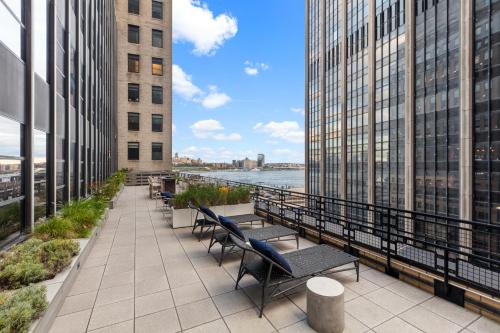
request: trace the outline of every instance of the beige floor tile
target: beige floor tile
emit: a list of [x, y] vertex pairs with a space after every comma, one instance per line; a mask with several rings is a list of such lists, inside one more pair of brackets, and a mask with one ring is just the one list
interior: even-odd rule
[[273, 332], [274, 330], [273, 326], [270, 323], [265, 316], [259, 319], [258, 311], [256, 307], [251, 309], [247, 310], [233, 314], [224, 318], [227, 325], [232, 333], [257, 333], [255, 332], [264, 333]]
[[496, 333], [500, 332], [500, 324], [489, 319], [484, 317], [481, 317], [466, 328], [469, 330], [476, 333]]
[[57, 316], [49, 332], [50, 333], [68, 333], [66, 332], [76, 333], [85, 332], [88, 324], [91, 313], [90, 309], [78, 312], [77, 312], [62, 316]]
[[343, 277], [337, 280], [340, 282], [346, 287], [354, 291], [359, 295], [363, 295], [378, 289], [380, 288], [379, 286], [368, 280], [361, 277], [357, 283], [355, 278], [346, 277], [348, 278]]
[[398, 279], [396, 279], [386, 274], [375, 269], [370, 269], [360, 273], [360, 277], [361, 277], [370, 281], [378, 285], [379, 286], [384, 287], [393, 283], [398, 282]]
[[199, 301], [177, 307], [177, 311], [182, 329], [185, 330], [220, 318], [219, 312], [210, 298], [203, 300]]
[[391, 313], [380, 306], [370, 301], [363, 297], [359, 297], [355, 299], [345, 303], [345, 311], [361, 322], [368, 327], [372, 328], [379, 325], [393, 316]]
[[173, 288], [179, 287], [197, 282], [201, 281], [200, 280], [194, 268], [190, 267], [191, 268], [186, 268], [177, 270], [169, 271], [167, 268], [167, 274], [170, 286]]
[[101, 266], [105, 265], [107, 261], [108, 256], [102, 256], [98, 257], [96, 256], [90, 257], [89, 255], [85, 261], [84, 265], [81, 267], [85, 268], [89, 268], [92, 267]]
[[364, 297], [376, 304], [382, 307], [392, 313], [396, 315], [405, 311], [416, 305], [412, 302], [403, 297], [396, 294], [387, 289], [381, 288], [365, 295]]
[[273, 326], [278, 329], [286, 327], [298, 322], [306, 318], [306, 314], [298, 307], [291, 301], [287, 298], [283, 298], [272, 302], [266, 305], [264, 309], [264, 314]]
[[427, 333], [452, 333], [460, 331], [462, 328], [459, 326], [432, 312], [421, 306], [417, 306], [399, 315], [399, 317], [412, 325], [417, 328]]
[[104, 289], [132, 283], [134, 282], [134, 271], [127, 271], [129, 272], [124, 272], [106, 275], [104, 275], [101, 282], [100, 289]]
[[198, 271], [199, 276], [209, 293], [213, 296], [228, 292], [234, 290], [235, 282], [231, 276], [223, 269], [217, 267], [215, 268], [204, 269]]
[[113, 287], [99, 290], [95, 304], [97, 306], [114, 303], [128, 299], [134, 298], [134, 287], [133, 282], [129, 284]]
[[134, 333], [134, 321], [132, 320], [128, 320], [130, 321], [127, 321], [115, 324], [98, 329], [97, 330], [89, 331], [89, 333]]
[[111, 325], [117, 323], [133, 319], [134, 315], [134, 300], [131, 299], [123, 301], [98, 307], [94, 307], [90, 321], [88, 329], [91, 330]]
[[174, 307], [174, 302], [170, 290], [166, 290], [164, 291], [135, 298], [135, 316], [138, 317], [153, 313], [164, 310]]
[[207, 291], [204, 286], [200, 281], [195, 283], [176, 288], [171, 289], [173, 298], [176, 306], [178, 306], [194, 302], [200, 300], [205, 299], [210, 297]]
[[299, 292], [301, 293], [296, 293], [288, 296], [289, 299], [304, 312], [307, 313], [307, 297], [306, 292]]
[[58, 315], [60, 316], [89, 309], [93, 307], [96, 297], [97, 293], [96, 291], [92, 292], [66, 297]]
[[165, 272], [165, 268], [164, 270], [163, 264], [156, 264], [158, 265], [136, 268], [135, 273], [135, 280], [136, 282], [153, 278], [158, 278], [166, 275]]
[[423, 332], [418, 329], [397, 317], [395, 317], [391, 319], [374, 328], [373, 327], [373, 331], [380, 333], [419, 333]]
[[219, 319], [214, 321], [186, 330], [182, 331], [188, 333], [229, 333], [229, 331], [226, 325], [222, 319]]
[[312, 333], [317, 332], [314, 330], [308, 325], [307, 320], [303, 320], [299, 322], [287, 327], [283, 328], [278, 331], [281, 333]]
[[236, 290], [231, 292], [222, 294], [214, 297], [213, 300], [222, 316], [225, 316], [248, 309], [252, 308], [254, 305], [244, 292], [240, 290]]
[[139, 281], [135, 283], [135, 289], [136, 297], [142, 296], [146, 295], [169, 289], [169, 284], [165, 276]]
[[441, 298], [437, 297], [432, 297], [432, 298], [422, 303], [421, 306], [463, 327], [467, 326], [475, 320], [481, 316], [475, 313], [468, 310], [463, 307], [456, 305]]
[[134, 264], [133, 262], [130, 262], [126, 263], [119, 263], [110, 265], [106, 265], [106, 268], [104, 274], [105, 275], [115, 274], [128, 272], [134, 270]]
[[401, 281], [396, 282], [385, 287], [395, 293], [406, 298], [412, 302], [416, 303], [420, 303], [434, 296], [426, 292]]
[[175, 309], [168, 309], [163, 311], [147, 315], [142, 317], [136, 318], [135, 323], [135, 333], [170, 333], [179, 332], [181, 329], [177, 317]]
[[346, 312], [344, 317], [345, 323], [344, 333], [359, 333], [366, 332], [370, 329], [368, 327], [352, 316], [348, 313]]

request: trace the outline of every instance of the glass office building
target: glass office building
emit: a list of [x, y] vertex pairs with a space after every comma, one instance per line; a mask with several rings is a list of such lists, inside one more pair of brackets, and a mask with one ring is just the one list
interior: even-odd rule
[[[500, 0], [306, 0], [306, 185], [308, 193], [488, 223], [500, 223]], [[486, 248], [496, 246], [491, 239], [474, 239], [475, 243]]]
[[2, 23], [0, 36], [0, 243], [24, 232], [30, 232], [38, 219], [54, 212], [66, 202], [90, 194], [93, 186], [106, 179], [116, 168], [116, 101], [115, 83], [116, 79], [115, 60], [115, 18], [114, 1], [94, 0], [20, 0], [16, 1], [0, 1], [0, 19]]

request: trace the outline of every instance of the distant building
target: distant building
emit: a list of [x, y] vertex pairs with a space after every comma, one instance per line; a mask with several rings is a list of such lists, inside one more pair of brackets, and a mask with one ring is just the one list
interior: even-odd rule
[[246, 169], [252, 169], [257, 168], [257, 161], [248, 159], [248, 157], [243, 160], [243, 168]]
[[265, 155], [263, 154], [258, 154], [257, 157], [257, 167], [261, 168], [264, 167], [265, 163]]

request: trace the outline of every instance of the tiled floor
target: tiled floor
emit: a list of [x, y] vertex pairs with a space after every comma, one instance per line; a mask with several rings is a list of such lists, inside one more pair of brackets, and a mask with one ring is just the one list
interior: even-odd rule
[[[255, 304], [259, 299], [259, 292], [251, 278], [244, 278], [242, 282], [243, 290], [234, 291], [234, 284], [239, 265], [239, 256], [235, 254], [228, 255], [222, 268], [217, 266], [216, 257], [219, 252], [217, 248], [213, 250], [214, 256], [207, 254], [207, 240], [198, 242], [189, 229], [171, 230], [161, 212], [155, 208], [155, 202], [147, 198], [147, 189], [143, 187], [127, 187], [121, 196], [116, 208], [110, 212], [109, 219], [83, 267], [50, 332], [145, 332], [149, 333], [162, 332], [312, 332], [306, 321], [306, 301], [304, 288], [300, 288], [293, 293], [274, 301], [266, 307], [263, 318], [258, 317]], [[500, 325], [365, 266], [361, 265], [360, 281], [356, 283], [354, 271], [339, 273], [331, 276], [345, 285], [345, 332], [472, 332], [500, 332]], [[278, 243], [281, 250], [286, 251], [294, 249], [294, 241]], [[311, 242], [301, 239], [301, 247], [311, 246]]]

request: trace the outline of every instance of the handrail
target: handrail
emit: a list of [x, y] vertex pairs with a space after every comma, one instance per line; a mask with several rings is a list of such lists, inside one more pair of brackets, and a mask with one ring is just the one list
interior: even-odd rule
[[386, 269], [391, 270], [391, 262], [395, 259], [426, 270], [442, 278], [445, 284], [445, 290], [448, 290], [451, 280], [489, 293], [496, 297], [500, 296], [500, 225], [467, 220], [421, 212], [304, 193], [257, 184], [252, 184], [181, 172], [180, 177], [188, 181], [197, 181], [208, 183], [222, 184], [226, 186], [248, 186], [252, 188], [255, 209], [265, 214], [269, 218], [276, 218], [287, 223], [291, 223], [300, 231], [312, 230], [318, 233], [319, 241], [323, 241], [325, 236], [333, 237], [343, 240], [351, 251], [354, 246], [377, 252], [386, 257]]

